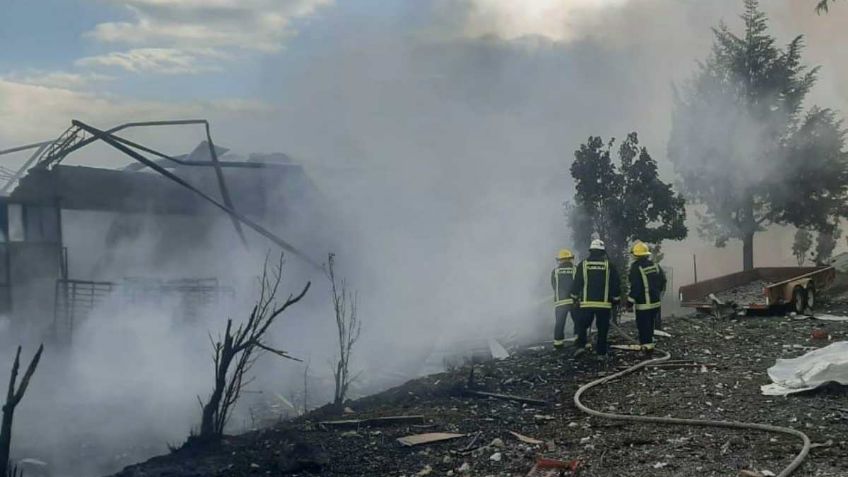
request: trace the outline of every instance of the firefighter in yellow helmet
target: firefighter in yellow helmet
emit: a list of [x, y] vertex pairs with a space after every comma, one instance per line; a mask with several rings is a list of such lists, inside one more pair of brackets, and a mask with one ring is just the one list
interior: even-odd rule
[[641, 242], [636, 242], [630, 251], [634, 258], [629, 273], [629, 281], [628, 310], [635, 307], [636, 321], [640, 343], [644, 352], [649, 355], [653, 352], [654, 346], [653, 340], [655, 323], [659, 318], [661, 311], [661, 298], [666, 286], [666, 277], [660, 266], [652, 262], [650, 258], [651, 253], [647, 245]]
[[[574, 315], [572, 310], [573, 304], [573, 300], [570, 295], [575, 270], [573, 261], [574, 257], [573, 253], [567, 249], [562, 249], [558, 252], [557, 259], [557, 264], [551, 273], [551, 282], [554, 292], [555, 322], [554, 337], [554, 348], [562, 348], [565, 343], [564, 329], [568, 314], [572, 313], [572, 320], [574, 323]], [[576, 334], [576, 323], [574, 328]]]
[[596, 320], [597, 332], [596, 352], [601, 360], [606, 360], [608, 350], [607, 339], [613, 306], [619, 304], [621, 292], [619, 276], [617, 270], [608, 258], [603, 241], [597, 239], [592, 241], [589, 250], [589, 256], [576, 267], [574, 281], [571, 293], [579, 317], [577, 325], [577, 335], [575, 357], [584, 353], [587, 346], [587, 334], [592, 322]]

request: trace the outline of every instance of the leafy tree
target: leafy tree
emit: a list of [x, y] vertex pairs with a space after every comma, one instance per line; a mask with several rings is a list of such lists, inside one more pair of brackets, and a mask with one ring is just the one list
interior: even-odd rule
[[814, 260], [817, 265], [826, 265], [831, 259], [838, 240], [841, 235], [841, 231], [837, 225], [830, 225], [819, 231], [816, 241], [816, 253]]
[[775, 45], [775, 40], [768, 32], [767, 20], [755, 0], [745, 0], [744, 35], [738, 37], [723, 24], [714, 29], [715, 40], [712, 52], [683, 90], [676, 93], [673, 121], [668, 153], [682, 179], [683, 191], [694, 201], [703, 205], [697, 214], [700, 220], [699, 232], [721, 247], [733, 238], [743, 242], [743, 269], [753, 269], [754, 235], [772, 223], [789, 224], [818, 230], [836, 222], [844, 214], [848, 177], [842, 125], [831, 110], [814, 107], [804, 114], [803, 102], [816, 80], [817, 68], [809, 68], [801, 63], [802, 36], [795, 37], [783, 50]]
[[819, 0], [817, 4], [815, 9], [817, 14], [821, 14], [822, 12], [827, 13], [829, 12], [830, 3], [835, 3], [835, 0]]
[[684, 198], [658, 177], [656, 162], [644, 147], [639, 147], [637, 133], [629, 133], [618, 149], [618, 164], [614, 163], [611, 152], [614, 146], [614, 139], [606, 143], [599, 137], [591, 137], [574, 152], [575, 159], [570, 169], [575, 185], [574, 201], [566, 207], [575, 247], [581, 250], [587, 249], [592, 236], [596, 235], [605, 241], [608, 253], [615, 264], [623, 269], [626, 262], [628, 244], [636, 240], [658, 245], [663, 239], [680, 240], [686, 237], [687, 229], [684, 223], [686, 215]]
[[812, 234], [806, 229], [798, 228], [795, 234], [792, 249], [793, 254], [797, 260], [798, 266], [803, 266], [807, 258], [807, 254], [813, 245], [812, 240]]

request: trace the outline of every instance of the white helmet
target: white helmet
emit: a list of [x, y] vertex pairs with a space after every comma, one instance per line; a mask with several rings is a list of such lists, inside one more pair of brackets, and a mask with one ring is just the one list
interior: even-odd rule
[[605, 245], [603, 241], [599, 239], [593, 239], [591, 243], [589, 249], [592, 250], [597, 250], [604, 251], [605, 249]]

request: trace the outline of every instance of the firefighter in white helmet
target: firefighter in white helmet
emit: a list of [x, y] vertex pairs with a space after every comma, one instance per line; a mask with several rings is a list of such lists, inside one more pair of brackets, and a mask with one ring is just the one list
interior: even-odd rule
[[588, 346], [587, 335], [592, 322], [596, 320], [597, 332], [596, 352], [601, 359], [606, 359], [608, 351], [607, 339], [613, 306], [619, 304], [621, 292], [619, 274], [614, 266], [607, 257], [603, 241], [597, 239], [592, 241], [589, 250], [589, 256], [576, 267], [574, 281], [571, 294], [579, 314], [577, 339], [575, 343], [575, 357], [583, 354]]

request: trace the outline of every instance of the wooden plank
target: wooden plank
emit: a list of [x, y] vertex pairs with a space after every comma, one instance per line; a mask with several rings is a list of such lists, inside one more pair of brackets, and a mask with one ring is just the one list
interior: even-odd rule
[[396, 439], [401, 444], [405, 446], [410, 447], [418, 445], [451, 440], [463, 437], [467, 434], [445, 433], [426, 433], [422, 434], [410, 435]]
[[467, 390], [465, 393], [472, 396], [514, 401], [522, 403], [541, 405], [549, 405], [547, 401], [519, 396], [502, 394], [479, 391]]
[[423, 424], [426, 418], [422, 415], [409, 415], [407, 416], [391, 416], [362, 419], [352, 419], [329, 421], [323, 421], [318, 424], [325, 426], [336, 428], [355, 428], [363, 426], [374, 427], [378, 427], [405, 424]]

